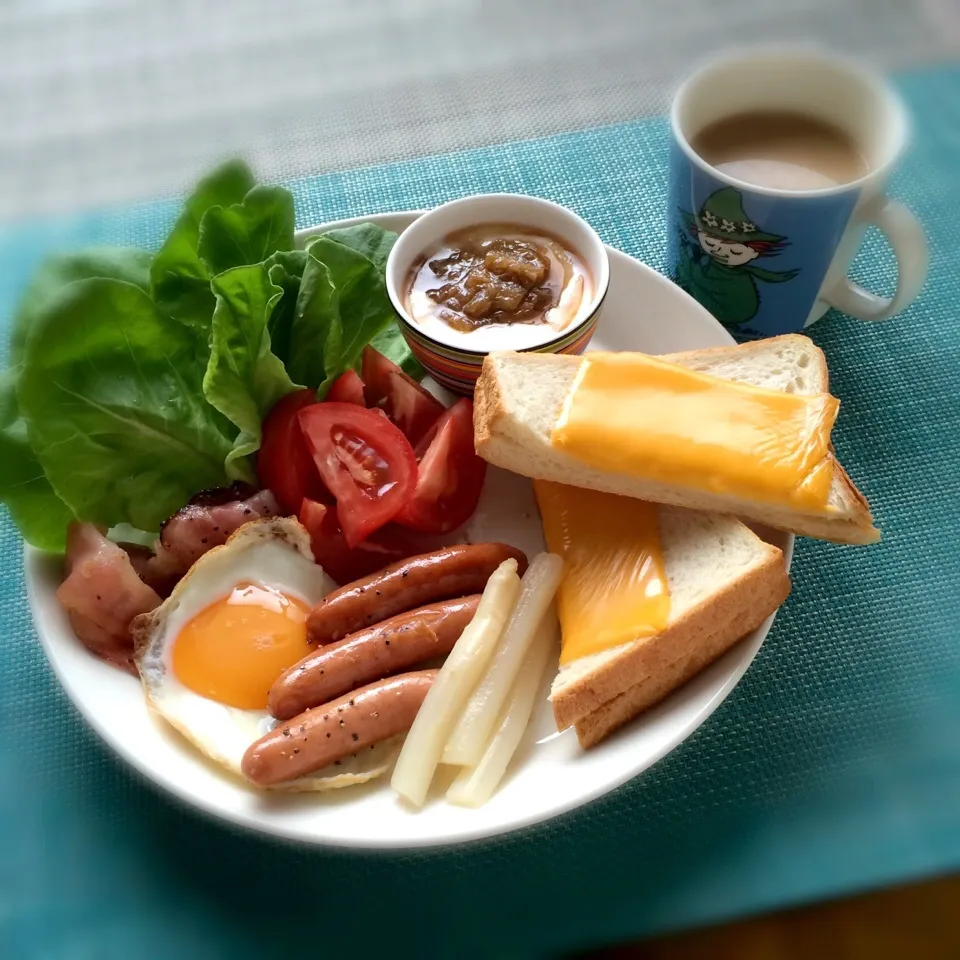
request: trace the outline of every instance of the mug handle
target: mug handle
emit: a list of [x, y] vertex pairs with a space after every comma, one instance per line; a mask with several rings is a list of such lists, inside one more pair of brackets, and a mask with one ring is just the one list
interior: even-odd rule
[[887, 197], [881, 197], [873, 210], [869, 208], [863, 212], [862, 221], [877, 226], [886, 236], [895, 254], [898, 270], [897, 285], [894, 295], [888, 298], [874, 294], [844, 276], [823, 298], [830, 306], [860, 319], [870, 321], [882, 321], [888, 319], [908, 306], [919, 293], [926, 278], [928, 266], [928, 251], [926, 237], [919, 222], [911, 211], [901, 203]]

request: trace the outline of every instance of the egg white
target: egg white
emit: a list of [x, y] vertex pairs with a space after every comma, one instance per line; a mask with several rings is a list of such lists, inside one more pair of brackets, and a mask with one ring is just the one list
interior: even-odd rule
[[[160, 606], [134, 623], [133, 631], [137, 648], [136, 659], [149, 706], [214, 762], [237, 775], [242, 775], [240, 765], [246, 749], [277, 723], [267, 710], [248, 710], [225, 705], [197, 694], [179, 681], [172, 668], [172, 650], [179, 633], [194, 616], [241, 584], [248, 583], [283, 592], [312, 606], [337, 586], [313, 560], [308, 533], [294, 518], [269, 518], [248, 523], [232, 535], [225, 544], [212, 549], [197, 561]], [[321, 790], [362, 782], [387, 770], [395, 755], [398, 744], [390, 740], [308, 776], [278, 787], [290, 790]]]

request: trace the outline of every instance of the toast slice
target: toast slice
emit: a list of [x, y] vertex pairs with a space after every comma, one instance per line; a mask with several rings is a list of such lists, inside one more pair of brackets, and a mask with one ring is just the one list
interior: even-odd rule
[[575, 724], [581, 745], [589, 746], [685, 682], [763, 622], [786, 598], [791, 588], [782, 553], [734, 518], [663, 506], [658, 511], [662, 557], [670, 595], [670, 613], [667, 625], [660, 633], [580, 658], [561, 667], [549, 694], [559, 730]]
[[[868, 504], [837, 461], [828, 502], [832, 512], [828, 515], [806, 513], [802, 509], [755, 501], [597, 470], [552, 447], [550, 437], [581, 358], [574, 356], [500, 351], [487, 355], [475, 392], [474, 428], [477, 453], [489, 462], [522, 475], [694, 509], [737, 515], [780, 529], [815, 538], [850, 544], [867, 544], [879, 539]], [[829, 392], [828, 375], [824, 354], [807, 336], [787, 335], [740, 345], [666, 355], [662, 359], [720, 378], [807, 395]]]

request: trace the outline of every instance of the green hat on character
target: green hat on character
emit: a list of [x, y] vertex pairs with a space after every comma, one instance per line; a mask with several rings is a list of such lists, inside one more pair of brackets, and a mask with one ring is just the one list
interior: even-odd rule
[[733, 187], [725, 187], [716, 191], [706, 199], [697, 215], [683, 211], [683, 215], [689, 226], [694, 227], [711, 236], [737, 243], [743, 243], [751, 241], [763, 241], [777, 243], [784, 240], [783, 236], [765, 232], [746, 216], [743, 206], [741, 193]]

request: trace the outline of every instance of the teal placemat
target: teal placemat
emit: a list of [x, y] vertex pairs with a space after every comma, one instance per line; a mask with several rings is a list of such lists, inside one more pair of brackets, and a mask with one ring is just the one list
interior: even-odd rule
[[[400, 949], [402, 955], [536, 957], [960, 868], [960, 177], [960, 68], [902, 76], [900, 83], [917, 117], [917, 145], [892, 187], [924, 221], [931, 241], [931, 276], [923, 296], [895, 322], [877, 327], [833, 315], [815, 329], [843, 404], [836, 436], [839, 453], [872, 502], [885, 540], [869, 550], [799, 542], [793, 592], [753, 666], [731, 696], [700, 731], [652, 769], [608, 797], [541, 827], [480, 845], [396, 856], [304, 851], [239, 834], [175, 805], [114, 760], [79, 720], [44, 663], [24, 600], [19, 538], [7, 521], [0, 533], [0, 955], [21, 958], [205, 958], [320, 957]], [[662, 268], [664, 244], [665, 124], [648, 121], [310, 179], [294, 183], [301, 225], [352, 215], [429, 205], [470, 192], [504, 190], [534, 193], [567, 204], [589, 219], [608, 242]], [[129, 210], [26, 226], [0, 234], [0, 316], [44, 250], [95, 242], [157, 243], [176, 207], [162, 202]], [[888, 252], [877, 241], [858, 260], [858, 278], [880, 289], [893, 281]]]

